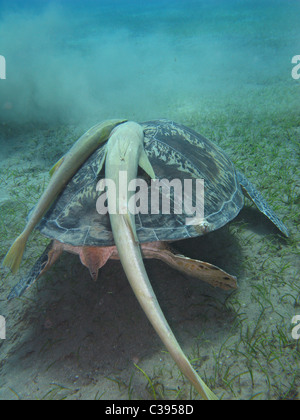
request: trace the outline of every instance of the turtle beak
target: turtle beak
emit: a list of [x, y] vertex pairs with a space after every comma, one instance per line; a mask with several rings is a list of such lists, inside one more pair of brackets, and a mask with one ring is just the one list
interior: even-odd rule
[[[108, 189], [107, 193], [109, 213], [114, 240], [118, 251], [121, 262], [129, 282], [138, 300], [149, 320], [174, 359], [183, 374], [187, 377], [204, 399], [213, 400], [217, 398], [201, 379], [192, 367], [179, 345], [169, 326], [159, 305], [145, 269], [139, 243], [138, 245], [134, 218], [128, 209], [129, 191], [120, 190], [119, 171], [127, 171], [127, 188], [129, 182], [137, 177], [137, 172], [140, 161], [142, 168], [153, 174], [149, 166], [150, 162], [145, 161], [145, 152], [143, 146], [143, 133], [141, 127], [134, 123], [126, 123], [116, 128], [108, 142], [105, 170], [107, 179], [114, 180], [116, 197], [112, 195], [112, 190]], [[117, 210], [114, 214], [113, 210]]]

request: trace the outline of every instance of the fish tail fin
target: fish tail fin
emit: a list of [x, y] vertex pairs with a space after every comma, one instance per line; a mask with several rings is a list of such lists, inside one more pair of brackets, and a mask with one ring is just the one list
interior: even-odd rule
[[200, 393], [204, 399], [206, 399], [210, 401], [219, 400], [219, 399], [210, 389], [201, 379], [200, 377], [199, 377], [202, 390], [203, 390], [203, 393]]
[[21, 263], [25, 248], [27, 240], [27, 237], [23, 232], [14, 242], [13, 244], [6, 255], [3, 261], [3, 265], [11, 269], [11, 271], [15, 274], [18, 270]]

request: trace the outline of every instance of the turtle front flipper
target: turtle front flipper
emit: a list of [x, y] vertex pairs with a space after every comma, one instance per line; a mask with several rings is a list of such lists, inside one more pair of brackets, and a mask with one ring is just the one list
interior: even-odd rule
[[54, 241], [49, 244], [46, 248], [41, 256], [37, 260], [32, 268], [27, 274], [26, 276], [22, 278], [19, 282], [11, 291], [7, 299], [10, 300], [22, 296], [25, 291], [29, 288], [50, 268], [60, 256], [63, 250], [58, 241]]
[[286, 227], [269, 206], [266, 201], [262, 196], [256, 189], [252, 183], [241, 173], [237, 171], [238, 180], [242, 188], [244, 195], [252, 200], [257, 207], [276, 227], [282, 232], [284, 236], [289, 237], [288, 231]]

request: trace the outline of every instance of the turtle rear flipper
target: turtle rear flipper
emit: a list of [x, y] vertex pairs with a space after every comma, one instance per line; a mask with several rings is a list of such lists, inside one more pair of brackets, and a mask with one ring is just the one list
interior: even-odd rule
[[11, 300], [18, 297], [22, 296], [25, 291], [29, 288], [52, 266], [62, 253], [62, 248], [57, 247], [53, 246], [53, 242], [51, 242], [46, 248], [41, 256], [37, 260], [32, 268], [27, 274], [26, 276], [22, 278], [19, 282], [11, 291], [8, 297], [7, 296], [7, 300]]
[[227, 273], [218, 267], [212, 264], [198, 260], [189, 258], [183, 255], [180, 255], [166, 243], [162, 242], [156, 242], [152, 243], [146, 243], [142, 244], [142, 250], [144, 258], [154, 259], [158, 259], [164, 262], [173, 268], [183, 273], [192, 277], [197, 278], [211, 285], [211, 286], [220, 288], [224, 290], [230, 290], [238, 288], [236, 277]]
[[286, 237], [290, 237], [288, 231], [286, 227], [269, 206], [266, 201], [262, 196], [256, 189], [252, 183], [241, 173], [237, 171], [238, 180], [242, 188], [244, 195], [252, 200], [257, 207]]

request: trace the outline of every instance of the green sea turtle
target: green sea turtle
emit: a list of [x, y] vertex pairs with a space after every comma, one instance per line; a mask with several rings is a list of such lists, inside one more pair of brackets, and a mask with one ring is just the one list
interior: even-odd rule
[[[40, 233], [53, 240], [31, 270], [10, 293], [9, 299], [19, 296], [50, 267], [64, 251], [78, 254], [83, 264], [88, 267], [93, 279], [97, 279], [98, 271], [109, 258], [120, 259], [128, 279], [135, 294], [147, 316], [181, 370], [205, 399], [216, 399], [214, 395], [194, 370], [178, 344], [159, 306], [143, 264], [143, 258], [158, 258], [178, 269], [208, 282], [213, 285], [228, 289], [236, 287], [236, 278], [210, 264], [175, 254], [166, 243], [206, 234], [223, 226], [237, 216], [244, 204], [244, 194], [251, 198], [257, 206], [277, 227], [287, 237], [287, 229], [248, 180], [240, 172], [236, 171], [233, 164], [223, 151], [210, 141], [189, 128], [168, 120], [157, 120], [142, 123], [126, 122], [118, 125], [111, 133], [107, 143], [99, 146], [81, 166], [56, 199], [38, 226]], [[166, 215], [161, 211], [151, 212], [150, 205], [152, 184], [158, 180], [162, 182], [159, 192], [160, 201], [166, 198], [175, 206], [176, 197], [173, 190], [163, 188], [164, 184], [175, 179], [182, 181], [204, 179], [205, 190], [204, 217], [198, 224], [186, 224], [186, 218], [192, 215], [184, 208], [181, 213], [173, 211]], [[135, 192], [135, 187], [129, 191], [129, 183], [137, 177], [147, 183], [148, 212], [133, 215], [129, 208], [129, 203]], [[101, 183], [104, 178], [113, 181], [116, 187], [114, 197], [110, 189], [107, 190], [108, 213], [100, 214], [97, 205], [101, 188]], [[125, 190], [119, 173], [127, 175]], [[195, 205], [195, 196], [190, 202]], [[183, 196], [184, 200], [192, 197]]]

